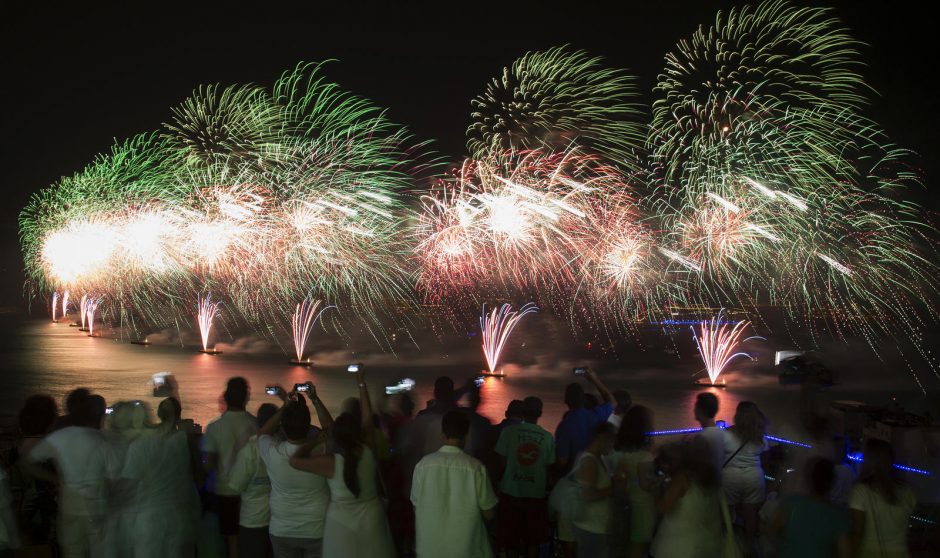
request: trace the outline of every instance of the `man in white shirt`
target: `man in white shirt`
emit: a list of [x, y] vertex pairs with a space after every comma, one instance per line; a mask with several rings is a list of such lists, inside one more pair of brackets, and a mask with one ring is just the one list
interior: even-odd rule
[[210, 491], [214, 493], [219, 522], [220, 532], [226, 540], [229, 557], [237, 556], [237, 541], [240, 497], [238, 491], [229, 485], [228, 475], [238, 452], [251, 436], [257, 433], [256, 419], [245, 410], [249, 397], [248, 383], [244, 378], [234, 377], [229, 379], [223, 396], [226, 404], [226, 411], [207, 426], [203, 439], [206, 470], [210, 474], [209, 483]]
[[[82, 397], [69, 397], [68, 410], [72, 425], [53, 432], [33, 447], [26, 459], [26, 466], [32, 475], [51, 482], [59, 482], [59, 542], [64, 558], [103, 556], [103, 531], [104, 519], [107, 512], [107, 487], [110, 451], [107, 441], [100, 431], [106, 408], [104, 401], [100, 396], [88, 395], [86, 391]], [[37, 464], [49, 460], [55, 461], [59, 479]]]
[[412, 483], [411, 500], [416, 510], [416, 552], [418, 557], [475, 558], [487, 558], [493, 556], [483, 519], [492, 519], [498, 500], [492, 488], [484, 465], [478, 460], [464, 453], [462, 448], [469, 431], [469, 418], [461, 411], [450, 411], [443, 416], [442, 425], [444, 444], [437, 452], [425, 456], [416, 466]]
[[696, 420], [702, 427], [701, 437], [707, 441], [711, 454], [713, 463], [717, 471], [721, 472], [725, 459], [725, 441], [727, 433], [716, 425], [715, 418], [719, 409], [719, 399], [713, 394], [706, 391], [697, 395], [694, 410], [694, 415]]
[[[301, 395], [292, 394], [293, 400], [286, 400], [285, 405], [264, 425], [258, 438], [258, 450], [267, 470], [271, 485], [269, 530], [274, 558], [292, 558], [298, 556], [306, 558], [317, 558], [321, 555], [326, 513], [330, 498], [330, 494], [326, 478], [290, 467], [289, 458], [303, 445], [309, 441], [307, 436], [311, 423], [310, 413]], [[328, 429], [332, 420], [317, 396], [314, 388], [310, 385], [308, 394], [317, 410], [323, 429]], [[273, 436], [279, 425], [288, 439], [282, 441]]]

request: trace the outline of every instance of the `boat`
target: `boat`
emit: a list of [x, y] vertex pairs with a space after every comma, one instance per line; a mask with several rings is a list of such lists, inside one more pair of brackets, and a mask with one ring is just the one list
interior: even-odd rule
[[727, 387], [725, 380], [721, 380], [717, 382], [712, 382], [707, 378], [697, 378], [693, 383], [694, 386], [699, 387], [708, 387], [721, 388], [723, 389]]

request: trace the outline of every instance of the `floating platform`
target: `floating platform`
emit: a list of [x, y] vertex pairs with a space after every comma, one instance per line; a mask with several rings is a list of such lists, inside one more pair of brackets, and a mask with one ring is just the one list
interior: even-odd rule
[[290, 359], [289, 363], [296, 365], [310, 367], [314, 364], [311, 358], [308, 358], [300, 360], [296, 359]]
[[69, 327], [79, 327], [82, 325], [78, 322], [71, 322], [73, 323], [69, 323]]
[[505, 373], [501, 371], [495, 372], [484, 371], [480, 373], [480, 376], [486, 377], [501, 378], [505, 378], [506, 374]]
[[85, 327], [79, 327], [78, 331], [84, 332], [88, 332], [89, 330], [89, 328]]
[[708, 380], [700, 378], [694, 381], [693, 385], [697, 387], [708, 387], [721, 388], [723, 389], [727, 387], [727, 385], [724, 380], [714, 383]]
[[129, 342], [132, 344], [146, 346], [152, 345], [151, 344], [151, 342], [145, 339], [143, 340], [135, 340]]
[[214, 348], [209, 348], [211, 349], [200, 349], [199, 352], [202, 353], [206, 354], [213, 355], [221, 354], [223, 352]]

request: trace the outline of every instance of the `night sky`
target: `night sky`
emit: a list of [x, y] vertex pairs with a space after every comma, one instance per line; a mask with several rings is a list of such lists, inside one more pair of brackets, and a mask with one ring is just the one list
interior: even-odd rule
[[[711, 23], [717, 10], [746, 2], [682, 2], [659, 0], [652, 2], [617, 2], [618, 8], [572, 0], [560, 6], [534, 2], [398, 4], [368, 7], [359, 2], [250, 3], [249, 7], [148, 3], [149, 9], [81, 6], [55, 7], [40, 1], [2, 9], [0, 24], [3, 57], [2, 82], [2, 160], [0, 178], [4, 194], [0, 240], [0, 305], [25, 307], [16, 217], [32, 193], [84, 167], [97, 153], [109, 150], [114, 140], [153, 130], [169, 118], [170, 110], [200, 84], [251, 82], [268, 87], [282, 73], [301, 61], [340, 60], [326, 68], [326, 75], [354, 93], [370, 98], [421, 139], [434, 139], [434, 150], [456, 161], [463, 154], [470, 100], [505, 66], [527, 51], [568, 43], [608, 59], [610, 65], [625, 68], [638, 77], [641, 90], [649, 92], [661, 68], [664, 54], [701, 24]], [[812, 4], [831, 7], [866, 46], [863, 50], [868, 81], [879, 93], [868, 114], [883, 126], [894, 141], [921, 154], [913, 163], [924, 169], [926, 186], [917, 198], [933, 210], [940, 208], [940, 196], [930, 186], [938, 171], [936, 130], [940, 129], [933, 83], [937, 69], [937, 28], [928, 2], [824, 2]]]

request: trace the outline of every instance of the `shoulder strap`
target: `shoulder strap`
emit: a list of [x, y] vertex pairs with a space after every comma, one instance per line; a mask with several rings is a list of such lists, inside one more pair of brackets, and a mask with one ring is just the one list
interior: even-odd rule
[[724, 469], [742, 449], [746, 446], [748, 442], [746, 441], [739, 446], [731, 456], [726, 459], [721, 468]]

